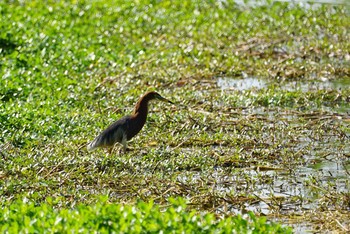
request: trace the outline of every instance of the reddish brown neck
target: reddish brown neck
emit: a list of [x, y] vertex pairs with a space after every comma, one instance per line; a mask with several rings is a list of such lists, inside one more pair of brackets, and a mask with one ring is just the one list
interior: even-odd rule
[[147, 92], [147, 94], [140, 98], [135, 106], [133, 114], [135, 115], [139, 115], [147, 117], [148, 109], [148, 102], [154, 98], [149, 94]]

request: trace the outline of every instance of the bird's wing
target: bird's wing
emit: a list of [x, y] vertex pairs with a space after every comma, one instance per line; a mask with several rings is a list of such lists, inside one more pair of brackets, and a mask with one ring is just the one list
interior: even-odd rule
[[119, 142], [122, 143], [123, 137], [127, 131], [129, 123], [130, 116], [124, 116], [124, 117], [120, 119], [113, 123], [109, 126], [101, 133], [90, 143], [88, 144], [87, 148], [90, 152], [91, 151], [98, 147], [112, 147], [115, 143]]

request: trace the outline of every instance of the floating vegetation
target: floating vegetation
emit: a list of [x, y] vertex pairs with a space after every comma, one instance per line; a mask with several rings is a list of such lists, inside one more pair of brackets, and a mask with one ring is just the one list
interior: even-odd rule
[[[313, 231], [348, 232], [350, 208], [350, 95], [349, 82], [350, 78], [349, 9], [345, 4], [301, 4], [271, 1], [251, 5], [237, 4], [229, 1], [199, 2], [193, 1], [127, 2], [89, 1], [61, 1], [44, 4], [40, 1], [20, 2], [0, 2], [1, 21], [0, 44], [0, 203], [2, 207], [23, 207], [16, 202], [21, 201], [33, 208], [49, 206], [70, 214], [81, 206], [86, 210], [98, 203], [101, 195], [108, 197], [106, 203], [126, 204], [128, 208], [139, 205], [138, 200], [164, 208], [171, 206], [171, 197], [182, 197], [188, 212], [207, 213], [217, 222], [238, 216], [258, 218], [256, 222], [278, 222], [285, 226], [292, 226], [295, 231]], [[111, 154], [99, 149], [91, 154], [85, 150], [89, 140], [112, 122], [128, 113], [139, 97], [148, 90], [155, 90], [175, 102], [177, 106], [163, 106], [153, 102], [143, 132], [129, 143], [130, 150], [126, 155]], [[48, 202], [47, 197], [54, 199], [54, 205]], [[56, 215], [52, 209], [48, 214]]]

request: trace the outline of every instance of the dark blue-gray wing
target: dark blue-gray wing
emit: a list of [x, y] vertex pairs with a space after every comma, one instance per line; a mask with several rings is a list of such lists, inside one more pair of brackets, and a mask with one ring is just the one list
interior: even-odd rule
[[129, 126], [130, 116], [125, 116], [112, 124], [100, 134], [90, 143], [88, 144], [87, 149], [90, 151], [98, 147], [113, 147], [114, 144], [118, 142], [121, 143], [123, 138], [126, 133]]

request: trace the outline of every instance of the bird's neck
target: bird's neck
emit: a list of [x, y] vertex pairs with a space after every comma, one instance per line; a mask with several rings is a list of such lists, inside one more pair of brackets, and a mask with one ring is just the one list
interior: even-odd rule
[[139, 100], [135, 107], [134, 112], [133, 114], [136, 115], [142, 116], [146, 119], [148, 111], [148, 104], [149, 100], [147, 99], [143, 99]]

